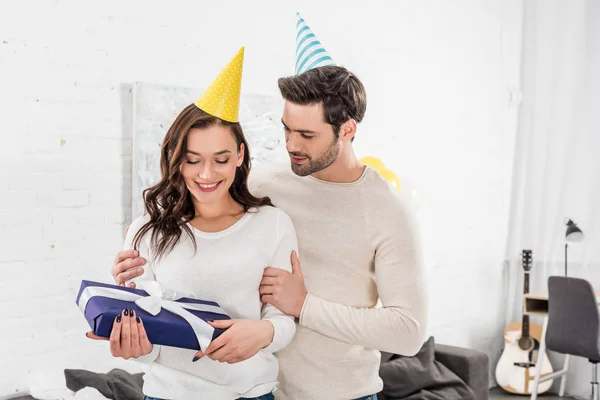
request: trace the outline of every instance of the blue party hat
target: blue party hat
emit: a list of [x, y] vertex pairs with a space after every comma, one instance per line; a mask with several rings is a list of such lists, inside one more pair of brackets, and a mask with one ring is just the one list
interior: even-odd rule
[[296, 41], [297, 45], [296, 50], [296, 65], [295, 74], [298, 75], [314, 68], [326, 66], [335, 66], [336, 64], [309, 27], [299, 13], [297, 13], [297, 32]]

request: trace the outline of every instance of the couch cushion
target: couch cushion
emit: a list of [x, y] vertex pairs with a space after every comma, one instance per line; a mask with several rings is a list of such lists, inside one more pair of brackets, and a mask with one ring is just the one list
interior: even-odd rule
[[440, 362], [435, 360], [435, 347], [434, 338], [430, 337], [417, 354], [413, 357], [407, 357], [396, 355], [382, 354], [382, 363], [380, 367], [380, 375], [384, 383], [384, 388], [378, 396], [383, 400], [477, 400], [473, 391], [454, 373]]

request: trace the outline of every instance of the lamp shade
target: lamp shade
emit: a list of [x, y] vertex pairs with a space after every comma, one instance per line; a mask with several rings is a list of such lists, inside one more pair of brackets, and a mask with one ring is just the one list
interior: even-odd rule
[[569, 218], [566, 223], [567, 227], [566, 231], [565, 238], [568, 243], [579, 243], [583, 241], [584, 239], [584, 235], [580, 228], [571, 220]]

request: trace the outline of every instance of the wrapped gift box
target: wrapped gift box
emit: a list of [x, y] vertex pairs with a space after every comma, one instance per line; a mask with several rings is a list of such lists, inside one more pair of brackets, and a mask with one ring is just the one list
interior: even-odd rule
[[211, 340], [222, 334], [224, 330], [213, 328], [205, 321], [231, 319], [217, 303], [176, 296], [174, 292], [163, 290], [157, 282], [139, 282], [136, 289], [96, 282], [83, 280], [76, 301], [94, 334], [103, 337], [109, 337], [116, 317], [126, 308], [135, 310], [135, 315], [142, 319], [149, 341], [153, 344], [197, 350], [204, 350]]

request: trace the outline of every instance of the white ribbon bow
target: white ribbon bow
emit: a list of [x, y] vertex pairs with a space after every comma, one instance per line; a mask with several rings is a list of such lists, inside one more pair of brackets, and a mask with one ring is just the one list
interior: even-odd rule
[[226, 313], [221, 307], [210, 305], [174, 301], [186, 297], [191, 297], [179, 295], [174, 291], [163, 289], [159, 283], [155, 281], [143, 281], [137, 283], [137, 288], [141, 289], [147, 292], [150, 296], [141, 296], [130, 292], [117, 289], [95, 286], [89, 286], [84, 289], [80, 297], [78, 305], [84, 315], [87, 304], [92, 297], [99, 296], [111, 298], [126, 301], [133, 301], [141, 308], [154, 316], [158, 315], [162, 308], [182, 317], [190, 324], [195, 334], [202, 351], [206, 349], [210, 343], [214, 332], [214, 328], [203, 320], [186, 310], [194, 310], [222, 314], [226, 315]]

